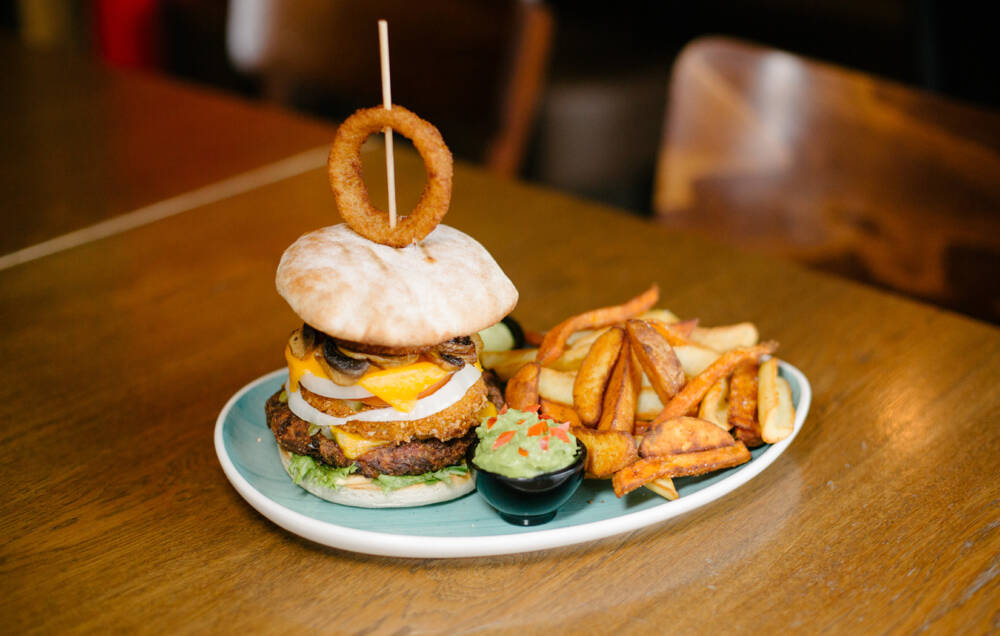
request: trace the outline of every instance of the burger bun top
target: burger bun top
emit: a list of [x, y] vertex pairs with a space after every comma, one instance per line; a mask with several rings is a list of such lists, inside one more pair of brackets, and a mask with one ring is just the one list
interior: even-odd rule
[[389, 347], [434, 345], [456, 337], [474, 333], [494, 324], [510, 313], [519, 298], [516, 289], [485, 248], [469, 236], [449, 226], [440, 225], [421, 241], [403, 248], [395, 248], [373, 242], [357, 234], [344, 223], [310, 232], [299, 238], [284, 252], [277, 270], [276, 283], [278, 292], [307, 324], [335, 338]]

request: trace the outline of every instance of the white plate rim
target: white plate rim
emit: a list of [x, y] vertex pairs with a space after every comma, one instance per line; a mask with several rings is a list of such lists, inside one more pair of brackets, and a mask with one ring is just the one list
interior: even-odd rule
[[259, 384], [270, 380], [286, 372], [284, 367], [264, 375], [245, 385], [230, 398], [217, 418], [214, 434], [215, 450], [226, 477], [241, 496], [255, 509], [277, 525], [295, 534], [327, 546], [355, 552], [381, 556], [427, 558], [461, 558], [531, 552], [572, 545], [604, 538], [634, 530], [679, 516], [713, 501], [737, 489], [758, 475], [779, 457], [793, 441], [801, 429], [809, 410], [812, 396], [809, 382], [801, 371], [789, 363], [778, 360], [782, 372], [795, 378], [800, 390], [793, 432], [788, 438], [772, 445], [745, 467], [719, 481], [696, 492], [658, 506], [608, 519], [555, 529], [512, 534], [484, 536], [444, 537], [383, 533], [346, 527], [313, 518], [282, 506], [259, 491], [240, 474], [226, 451], [223, 438], [223, 425], [230, 411], [240, 398]]

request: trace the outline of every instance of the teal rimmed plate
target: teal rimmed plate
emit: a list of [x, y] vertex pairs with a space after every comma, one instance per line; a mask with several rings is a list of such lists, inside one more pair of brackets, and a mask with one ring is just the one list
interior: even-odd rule
[[248, 503], [271, 521], [297, 535], [328, 546], [368, 554], [405, 557], [468, 557], [536, 551], [599, 539], [654, 524], [693, 510], [729, 493], [759, 474], [785, 451], [801, 429], [811, 402], [811, 389], [804, 375], [796, 367], [781, 361], [780, 374], [789, 381], [796, 410], [795, 428], [791, 436], [780, 443], [755, 449], [749, 463], [704, 477], [674, 479], [680, 498], [670, 502], [644, 488], [617, 499], [608, 480], [585, 480], [570, 500], [560, 508], [555, 518], [543, 526], [520, 527], [507, 524], [476, 492], [449, 502], [414, 508], [362, 509], [339, 505], [315, 497], [293, 483], [279, 462], [275, 441], [265, 422], [264, 403], [286, 381], [287, 369], [278, 370], [255, 380], [234, 394], [217, 418], [214, 438], [217, 455], [228, 480]]

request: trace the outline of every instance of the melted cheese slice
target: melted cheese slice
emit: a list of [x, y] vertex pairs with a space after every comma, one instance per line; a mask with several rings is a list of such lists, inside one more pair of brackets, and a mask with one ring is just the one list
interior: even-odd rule
[[298, 391], [299, 382], [304, 374], [308, 372], [317, 377], [323, 378], [328, 377], [320, 363], [314, 356], [310, 355], [304, 359], [300, 359], [293, 355], [289, 347], [286, 346], [285, 355], [289, 370], [289, 387], [291, 391]]
[[418, 362], [413, 364], [395, 368], [368, 372], [357, 383], [399, 411], [408, 412], [412, 411], [421, 393], [445, 379], [450, 374], [431, 362]]
[[391, 443], [387, 440], [367, 439], [360, 436], [343, 430], [338, 427], [331, 427], [331, 432], [336, 442], [347, 458], [353, 460], [373, 449]]
[[[377, 369], [367, 372], [356, 384], [399, 411], [410, 412], [423, 392], [444, 380], [450, 373], [427, 361], [389, 369]], [[319, 361], [311, 355], [304, 359], [299, 359], [292, 354], [289, 347], [285, 348], [285, 356], [289, 371], [289, 389], [297, 393], [301, 378], [307, 373], [320, 378], [329, 378]]]

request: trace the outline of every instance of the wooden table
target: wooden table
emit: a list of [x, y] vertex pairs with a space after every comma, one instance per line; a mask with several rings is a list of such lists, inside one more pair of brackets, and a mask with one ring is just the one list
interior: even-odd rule
[[[770, 631], [909, 632], [928, 628], [945, 633], [996, 630], [1000, 595], [1000, 489], [996, 480], [1000, 430], [993, 420], [1000, 401], [1000, 333], [996, 328], [773, 260], [738, 253], [601, 207], [457, 165], [449, 223], [473, 235], [489, 248], [522, 292], [516, 314], [526, 326], [543, 329], [572, 312], [620, 300], [656, 280], [663, 287], [663, 305], [710, 325], [752, 319], [811, 380], [815, 398], [803, 432], [773, 466], [731, 495], [670, 522], [588, 544], [535, 553], [459, 560], [382, 558], [327, 549], [283, 531], [257, 513], [229, 486], [211, 443], [215, 418], [230, 395], [250, 380], [281, 365], [283, 342], [297, 319], [273, 290], [274, 270], [282, 250], [302, 232], [337, 221], [323, 166], [167, 218], [0, 271], [3, 493], [0, 497], [0, 623], [5, 631], [290, 632], [669, 632]], [[418, 159], [403, 151], [396, 166], [402, 201], [412, 201], [425, 179]], [[109, 189], [126, 188], [127, 171], [110, 165]], [[23, 170], [5, 149], [4, 171]]]

